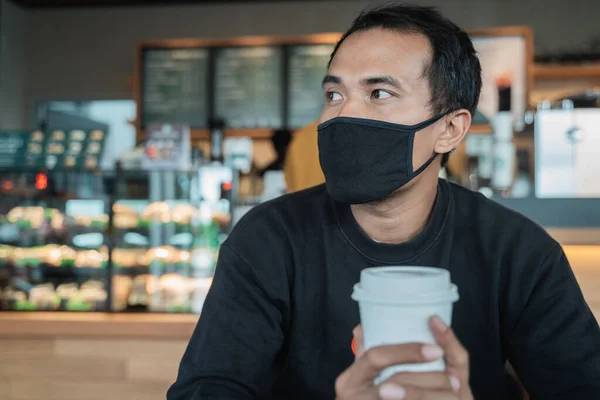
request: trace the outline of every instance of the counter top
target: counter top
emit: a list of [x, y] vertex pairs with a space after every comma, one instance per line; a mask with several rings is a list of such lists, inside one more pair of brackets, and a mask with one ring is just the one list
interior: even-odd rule
[[189, 339], [194, 329], [199, 317], [198, 315], [181, 314], [126, 314], [92, 313], [44, 312], [0, 312], [0, 337], [14, 336], [19, 337], [51, 337], [55, 336], [119, 338], [127, 337], [136, 338], [181, 339]]

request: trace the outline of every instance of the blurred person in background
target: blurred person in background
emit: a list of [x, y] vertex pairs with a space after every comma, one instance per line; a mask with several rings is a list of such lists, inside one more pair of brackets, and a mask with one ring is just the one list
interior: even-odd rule
[[259, 171], [259, 175], [264, 176], [265, 172], [270, 171], [279, 171], [284, 170], [285, 161], [289, 150], [289, 146], [292, 139], [292, 132], [288, 129], [276, 129], [273, 134], [271, 138], [272, 145], [276, 155], [275, 159], [265, 167]]
[[320, 121], [316, 121], [304, 127], [295, 132], [288, 150], [284, 168], [285, 178], [288, 192], [295, 192], [325, 183], [325, 179], [319, 161], [317, 137], [317, 129]]

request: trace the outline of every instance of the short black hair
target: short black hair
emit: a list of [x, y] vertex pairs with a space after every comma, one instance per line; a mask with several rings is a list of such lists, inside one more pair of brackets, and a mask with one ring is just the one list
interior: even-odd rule
[[[432, 98], [429, 103], [435, 115], [459, 109], [466, 109], [474, 116], [478, 104], [482, 85], [481, 70], [481, 65], [469, 35], [462, 29], [441, 14], [435, 7], [404, 4], [390, 4], [365, 10], [354, 20], [352, 25], [343, 35], [336, 45], [331, 55], [330, 64], [342, 43], [353, 33], [377, 28], [396, 31], [404, 33], [414, 33], [423, 35], [428, 38], [432, 51], [431, 64], [425, 67], [423, 76], [428, 78]], [[446, 165], [450, 153], [445, 153], [442, 158], [442, 166]]]

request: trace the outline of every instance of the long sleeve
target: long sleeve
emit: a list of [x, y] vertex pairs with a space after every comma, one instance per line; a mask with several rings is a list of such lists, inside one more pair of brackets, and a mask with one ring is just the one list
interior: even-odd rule
[[190, 400], [211, 399], [244, 400], [248, 399], [269, 398], [277, 356], [284, 342], [284, 327], [285, 293], [275, 293], [280, 285], [262, 276], [267, 266], [255, 268], [224, 244], [220, 251], [219, 259], [212, 285], [203, 308], [200, 318], [181, 362], [177, 380], [167, 393], [167, 400]]
[[516, 324], [510, 342], [509, 359], [522, 381], [532, 400], [541, 399], [555, 399], [583, 400], [600, 398], [600, 331], [598, 324], [586, 303], [567, 259], [560, 246], [556, 244], [541, 264], [524, 270], [521, 276], [522, 294], [529, 294], [520, 300], [524, 306]]

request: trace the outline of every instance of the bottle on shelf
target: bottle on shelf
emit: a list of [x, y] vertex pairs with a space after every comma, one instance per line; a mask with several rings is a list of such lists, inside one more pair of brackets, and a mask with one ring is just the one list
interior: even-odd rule
[[208, 127], [209, 127], [210, 143], [210, 158], [212, 162], [224, 163], [223, 148], [225, 122], [223, 119], [217, 118], [213, 118], [209, 120]]

